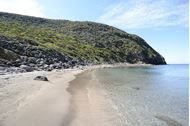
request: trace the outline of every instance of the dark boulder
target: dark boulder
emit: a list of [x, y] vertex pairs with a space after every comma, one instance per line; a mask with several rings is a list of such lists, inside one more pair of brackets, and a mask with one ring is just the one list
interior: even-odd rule
[[48, 77], [42, 76], [38, 76], [33, 79], [35, 80], [46, 81], [50, 81], [46, 78]]

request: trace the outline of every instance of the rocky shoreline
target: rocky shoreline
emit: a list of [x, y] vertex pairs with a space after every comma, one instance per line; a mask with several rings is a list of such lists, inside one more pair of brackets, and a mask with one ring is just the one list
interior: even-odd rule
[[[25, 39], [0, 36], [1, 43], [0, 44], [0, 55], [4, 58], [0, 58], [0, 75], [8, 74], [21, 73], [35, 71], [51, 71], [57, 69], [79, 68], [84, 68], [90, 66], [115, 67], [130, 65], [127, 63], [113, 63], [107, 64], [109, 63], [104, 63], [97, 65], [90, 63], [86, 63], [82, 61], [76, 60], [53, 49], [48, 49], [39, 47], [34, 44], [32, 44], [32, 41], [25, 40]], [[138, 62], [142, 65], [143, 63]], [[137, 64], [132, 64], [135, 65]]]
[[[135, 67], [146, 66], [150, 66], [153, 64], [147, 64], [139, 63], [135, 64], [123, 63], [116, 63], [112, 64], [107, 64], [91, 65], [91, 64], [83, 66], [81, 65], [75, 66], [71, 68], [67, 68], [57, 69], [56, 68], [51, 70], [52, 71], [60, 71], [70, 69], [74, 69], [87, 70], [100, 69], [105, 68], [126, 67]], [[35, 71], [47, 71], [49, 70], [37, 69], [32, 69], [32, 67], [25, 66], [24, 68], [24, 65], [19, 66], [21, 67], [1, 67], [0, 65], [0, 75], [15, 74], [30, 72]]]
[[[3, 58], [0, 59], [0, 70], [2, 71], [6, 70], [6, 72], [30, 72], [36, 70], [41, 70], [50, 71], [54, 69], [61, 69], [72, 68], [75, 66], [83, 66], [88, 65], [83, 62], [75, 60], [65, 55], [64, 55], [57, 51], [53, 49], [49, 49], [38, 47], [35, 45], [29, 44], [33, 42], [28, 42], [28, 40], [27, 40], [16, 38], [11, 38], [3, 36], [0, 36], [1, 43], [0, 44], [0, 51]], [[0, 72], [1, 75], [3, 73], [1, 72]]]

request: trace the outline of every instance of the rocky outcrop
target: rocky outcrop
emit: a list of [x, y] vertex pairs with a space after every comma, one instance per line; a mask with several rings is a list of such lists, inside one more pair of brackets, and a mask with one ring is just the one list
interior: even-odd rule
[[54, 69], [61, 69], [73, 67], [77, 65], [80, 65], [80, 63], [69, 57], [64, 55], [57, 51], [52, 49], [41, 48], [37, 46], [29, 44], [25, 44], [27, 40], [21, 39], [12, 38], [10, 37], [0, 36], [0, 55], [2, 55], [0, 59], [0, 66], [9, 67], [19, 67], [27, 72], [29, 72], [35, 70], [46, 70], [50, 71]]

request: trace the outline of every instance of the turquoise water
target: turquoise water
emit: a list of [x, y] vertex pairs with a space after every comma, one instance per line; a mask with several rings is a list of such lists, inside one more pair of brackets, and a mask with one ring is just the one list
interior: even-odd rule
[[95, 73], [96, 77], [99, 81], [101, 86], [106, 92], [106, 97], [110, 107], [110, 111], [114, 112], [118, 117], [116, 120], [118, 126], [189, 126], [188, 122], [189, 116], [188, 114], [189, 110], [188, 104], [189, 98], [188, 92], [189, 88], [188, 81], [188, 65], [164, 65], [162, 66], [141, 66], [137, 67], [117, 68], [109, 68], [97, 70]]

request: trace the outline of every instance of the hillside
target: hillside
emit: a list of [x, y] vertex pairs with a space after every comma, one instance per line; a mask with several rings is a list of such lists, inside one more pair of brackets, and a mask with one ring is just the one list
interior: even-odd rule
[[0, 12], [0, 66], [13, 66], [28, 65], [32, 67], [44, 69], [52, 67], [55, 68], [66, 68], [79, 65], [84, 65], [106, 63], [116, 63], [120, 62], [137, 63], [156, 64], [154, 65], [166, 64], [164, 58], [150, 46], [141, 38], [139, 36], [127, 33], [114, 27], [103, 24], [91, 22], [85, 22], [62, 20], [54, 20], [20, 15]]

